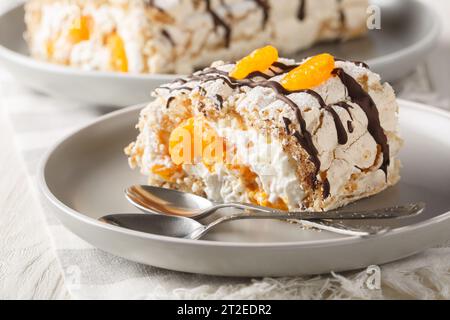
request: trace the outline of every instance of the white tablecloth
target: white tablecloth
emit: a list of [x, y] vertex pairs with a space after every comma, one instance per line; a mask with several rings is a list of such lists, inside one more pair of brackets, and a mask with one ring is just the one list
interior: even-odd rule
[[[40, 201], [36, 186], [35, 177], [40, 158], [53, 142], [78, 126], [110, 110], [49, 97], [30, 91], [14, 81], [12, 77], [0, 69], [0, 140], [3, 154], [0, 158], [0, 173], [2, 177], [0, 185], [0, 298], [231, 298], [268, 298], [273, 299], [292, 298], [450, 298], [450, 249], [446, 247], [431, 249], [417, 256], [381, 267], [381, 290], [369, 289], [366, 284], [368, 277], [367, 271], [325, 275], [314, 277], [251, 279], [222, 278], [173, 272], [130, 262], [95, 249], [66, 230], [52, 215], [52, 210]], [[423, 64], [411, 77], [395, 85], [401, 97], [432, 103], [444, 107], [448, 106], [448, 100], [433, 90], [434, 85], [430, 78], [431, 68]]]

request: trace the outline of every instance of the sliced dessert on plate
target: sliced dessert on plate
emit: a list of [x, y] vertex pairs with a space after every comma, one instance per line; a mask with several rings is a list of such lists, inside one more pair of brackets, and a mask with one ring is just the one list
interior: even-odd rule
[[41, 60], [93, 70], [101, 70], [140, 73], [190, 73], [197, 67], [203, 67], [218, 59], [227, 60], [237, 60], [243, 52], [247, 52], [269, 43], [279, 47], [283, 54], [291, 54], [321, 41], [352, 38], [366, 33], [366, 13], [368, 0], [163, 0], [30, 0], [26, 5], [27, 38], [32, 56]]
[[142, 111], [138, 126], [140, 133], [136, 140], [126, 150], [132, 168], [139, 167], [142, 173], [148, 176], [148, 184], [192, 192], [216, 201], [253, 203], [274, 208], [294, 210], [330, 210], [378, 193], [399, 181], [400, 163], [397, 156], [403, 142], [398, 133], [398, 107], [393, 89], [363, 63], [339, 60], [328, 54], [322, 54], [300, 62], [279, 58], [276, 48], [268, 46], [255, 51], [236, 63], [216, 62], [210, 67], [156, 89], [154, 93], [155, 100]]

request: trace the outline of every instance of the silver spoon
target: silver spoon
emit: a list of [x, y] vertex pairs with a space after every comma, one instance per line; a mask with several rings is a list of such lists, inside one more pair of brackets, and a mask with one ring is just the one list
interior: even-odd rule
[[[266, 212], [252, 213], [247, 212], [229, 215], [220, 218], [207, 225], [204, 225], [194, 219], [177, 216], [154, 214], [119, 214], [104, 216], [98, 220], [117, 226], [133, 230], [159, 235], [195, 240], [197, 240], [201, 238], [214, 228], [224, 223], [238, 220], [261, 219], [286, 220], [306, 220], [341, 219], [344, 217], [351, 219], [362, 218], [367, 219], [375, 217], [380, 218], [380, 211], [368, 211], [363, 214], [347, 212], [347, 213], [330, 212], [312, 213], [307, 212], [279, 213], [270, 213]], [[424, 208], [424, 204], [420, 203], [403, 207], [401, 211], [388, 210], [381, 214], [381, 218], [393, 218], [411, 216], [420, 213]], [[387, 232], [389, 228], [369, 226], [362, 226], [360, 229], [351, 231], [344, 229], [342, 233], [360, 236], [372, 236]]]
[[[280, 219], [321, 220], [344, 220], [367, 219], [385, 219], [406, 217], [422, 212], [425, 206], [423, 203], [410, 204], [405, 206], [398, 206], [367, 211], [348, 211], [308, 212], [295, 212], [291, 213], [251, 204], [239, 203], [214, 203], [209, 200], [199, 196], [174, 190], [144, 185], [136, 185], [127, 189], [125, 193], [127, 199], [134, 205], [141, 210], [148, 213], [168, 215], [185, 217], [200, 220], [223, 208], [235, 208], [243, 210], [250, 210], [253, 214], [248, 217], [271, 219], [276, 219], [281, 216], [285, 217]], [[291, 214], [296, 217], [286, 217]]]

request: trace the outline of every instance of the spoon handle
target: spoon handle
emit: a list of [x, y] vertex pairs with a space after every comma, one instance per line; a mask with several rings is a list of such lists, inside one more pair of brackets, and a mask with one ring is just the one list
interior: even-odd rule
[[245, 213], [233, 215], [237, 218], [241, 216], [241, 219], [287, 219], [310, 220], [348, 220], [371, 219], [389, 219], [406, 217], [420, 213], [424, 210], [425, 204], [421, 202], [400, 206], [396, 206], [363, 211], [358, 210], [352, 211], [343, 211], [339, 210], [324, 212], [289, 212], [281, 211], [255, 205], [235, 203], [219, 205], [220, 208], [231, 207], [246, 210], [250, 210], [250, 213]]
[[[311, 221], [318, 220], [346, 220], [369, 219], [389, 219], [409, 217], [419, 214], [425, 209], [425, 204], [421, 202], [413, 204], [409, 204], [404, 206], [397, 206], [361, 212], [353, 211], [341, 212], [337, 211], [323, 212], [318, 213], [310, 212], [295, 212], [283, 213], [271, 211], [272, 212], [247, 212], [225, 216], [211, 223], [203, 229], [193, 233], [189, 238], [194, 239], [199, 239], [202, 237], [212, 229], [219, 225], [224, 223], [238, 220], [261, 219], [288, 220], [307, 220]], [[357, 235], [366, 236], [370, 236], [384, 232], [388, 229], [378, 227], [366, 226], [362, 226]]]

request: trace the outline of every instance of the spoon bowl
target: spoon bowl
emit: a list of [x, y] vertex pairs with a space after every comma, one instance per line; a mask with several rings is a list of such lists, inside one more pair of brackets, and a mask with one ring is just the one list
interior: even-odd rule
[[125, 191], [125, 197], [136, 207], [145, 212], [161, 214], [162, 213], [177, 216], [195, 218], [204, 217], [206, 213], [214, 212], [210, 210], [215, 206], [212, 202], [205, 198], [192, 194], [182, 192], [175, 190], [156, 187], [145, 185], [137, 185], [129, 187]]
[[116, 226], [138, 231], [152, 234], [178, 238], [185, 238], [197, 230], [203, 230], [204, 226], [198, 222], [192, 219], [182, 217], [158, 215], [134, 214], [116, 214], [104, 216], [98, 220]]
[[[287, 216], [256, 216], [246, 213], [243, 213], [222, 217], [207, 225], [202, 224], [193, 219], [182, 217], [152, 214], [116, 214], [104, 216], [98, 220], [115, 226], [156, 235], [194, 240], [198, 240], [202, 238], [213, 229], [222, 224], [232, 221], [250, 219], [270, 219], [285, 220]], [[366, 226], [358, 230], [342, 230], [341, 234], [366, 237], [380, 234], [389, 231], [389, 228], [383, 228]]]

